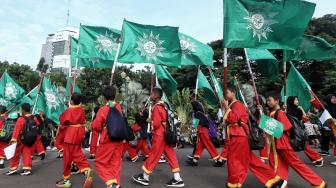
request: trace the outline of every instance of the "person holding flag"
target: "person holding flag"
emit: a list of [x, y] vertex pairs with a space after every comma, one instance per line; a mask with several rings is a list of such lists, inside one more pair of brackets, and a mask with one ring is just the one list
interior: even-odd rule
[[290, 143], [289, 131], [292, 127], [291, 123], [287, 117], [284, 111], [281, 110], [279, 105], [280, 99], [279, 95], [275, 92], [270, 92], [267, 97], [267, 104], [270, 109], [269, 116], [273, 118], [282, 123], [284, 128], [284, 132], [280, 138], [275, 140], [275, 149], [276, 153], [271, 150], [269, 161], [271, 166], [281, 178], [287, 181], [288, 179], [288, 166], [292, 167], [297, 173], [314, 187], [319, 188], [323, 188], [327, 187], [327, 186], [323, 179], [319, 176], [302, 162], [295, 153]]
[[153, 88], [153, 90], [150, 97], [154, 104], [150, 118], [151, 122], [153, 138], [152, 143], [152, 147], [150, 151], [149, 155], [142, 168], [144, 172], [133, 176], [132, 179], [136, 182], [142, 185], [149, 186], [149, 176], [155, 168], [163, 153], [165, 155], [172, 170], [174, 176], [166, 185], [170, 187], [184, 187], [184, 183], [180, 175], [180, 169], [174, 148], [175, 147], [166, 143], [165, 136], [165, 126], [167, 126], [167, 114], [165, 104], [161, 99], [163, 95], [163, 91], [159, 88]]
[[[0, 106], [0, 134], [5, 126], [5, 122], [7, 118], [6, 111], [6, 107], [1, 105]], [[9, 144], [4, 141], [0, 140], [0, 169], [3, 169], [4, 167], [4, 163], [5, 157], [4, 148]]]
[[90, 188], [92, 184], [93, 172], [90, 166], [83, 153], [81, 145], [83, 141], [85, 133], [85, 128], [84, 126], [86, 118], [85, 117], [85, 113], [84, 109], [81, 105], [82, 101], [82, 95], [75, 93], [71, 96], [70, 107], [63, 112], [59, 118], [61, 126], [64, 127], [64, 140], [63, 147], [64, 151], [63, 170], [63, 179], [56, 182], [56, 187], [71, 187], [70, 177], [72, 164], [74, 162], [78, 167], [80, 171], [85, 174], [86, 178], [83, 188]]
[[244, 183], [247, 175], [249, 168], [255, 176], [268, 188], [283, 188], [287, 185], [287, 181], [280, 178], [269, 166], [264, 163], [251, 151], [247, 137], [249, 133], [249, 127], [248, 120], [249, 116], [246, 108], [243, 104], [236, 99], [236, 90], [234, 86], [228, 85], [226, 93], [227, 100], [223, 100], [223, 106], [225, 110], [224, 119], [225, 123], [227, 124], [226, 128], [227, 136], [227, 155], [228, 175], [227, 188], [237, 188], [242, 187]]

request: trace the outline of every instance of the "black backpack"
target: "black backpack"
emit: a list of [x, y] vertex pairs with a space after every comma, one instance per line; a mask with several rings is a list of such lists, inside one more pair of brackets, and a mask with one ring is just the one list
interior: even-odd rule
[[27, 117], [23, 116], [23, 117], [25, 120], [25, 124], [21, 133], [20, 138], [21, 142], [25, 145], [30, 146], [32, 146], [35, 142], [36, 141], [39, 129], [34, 119], [34, 116], [32, 115], [29, 117]]
[[[297, 118], [287, 114], [286, 112], [286, 115], [290, 122], [292, 126], [288, 133], [289, 133], [291, 147], [292, 147], [294, 151], [298, 152], [299, 151], [304, 151], [306, 147], [306, 142], [307, 144], [308, 138], [307, 133], [306, 133], [304, 124]], [[275, 112], [274, 118], [277, 119], [279, 110]]]
[[15, 124], [15, 121], [10, 119], [6, 119], [2, 117], [0, 117], [0, 121], [4, 122], [3, 123], [3, 127], [1, 131], [0, 132], [0, 140], [7, 143], [11, 140]]
[[178, 118], [174, 113], [169, 107], [169, 105], [165, 103], [166, 104], [161, 104], [159, 105], [163, 106], [167, 114], [166, 128], [165, 133], [165, 140], [168, 145], [176, 145], [178, 142], [180, 135], [180, 127], [179, 129], [180, 122], [176, 121]]
[[[246, 124], [244, 125], [239, 119], [238, 125], [242, 126], [247, 136], [249, 143], [250, 149], [253, 150], [260, 150], [264, 148], [265, 146], [266, 140], [265, 135], [263, 130], [259, 128], [258, 122], [254, 117], [250, 115], [248, 121], [247, 125]], [[246, 129], [246, 125], [247, 126], [249, 131], [249, 135]]]
[[130, 126], [128, 126], [127, 121], [123, 116], [123, 114], [119, 112], [119, 110], [114, 107], [110, 107], [107, 118], [107, 128], [109, 139], [113, 141], [121, 141], [125, 140], [130, 141], [135, 139], [133, 138], [135, 138], [132, 130]]

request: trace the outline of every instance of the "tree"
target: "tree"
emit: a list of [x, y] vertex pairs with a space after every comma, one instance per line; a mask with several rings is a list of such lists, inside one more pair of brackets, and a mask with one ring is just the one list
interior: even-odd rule
[[49, 67], [49, 65], [45, 63], [45, 61], [44, 57], [41, 57], [38, 63], [36, 70], [42, 73], [46, 73]]

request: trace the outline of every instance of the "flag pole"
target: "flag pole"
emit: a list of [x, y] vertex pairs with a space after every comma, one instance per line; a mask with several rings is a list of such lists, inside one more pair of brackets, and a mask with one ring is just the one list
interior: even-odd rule
[[[224, 49], [223, 54], [223, 94], [225, 101], [227, 98], [227, 94], [226, 96], [227, 91], [228, 77], [228, 65], [227, 52], [227, 48], [225, 48], [224, 44], [225, 36], [224, 38], [225, 32], [225, 8], [224, 8], [223, 9], [223, 17], [224, 15], [223, 20], [223, 45]], [[224, 6], [226, 0], [223, 0], [223, 8]]]
[[[12, 110], [16, 108], [17, 104], [15, 105], [5, 112], [5, 114], [7, 114], [11, 112]], [[33, 91], [36, 87], [39, 87], [37, 86], [32, 89], [32, 90], [22, 97], [23, 98], [29, 96]]]
[[286, 107], [287, 99], [287, 87], [286, 89], [287, 83], [287, 71], [286, 68], [287, 70], [286, 56], [285, 58], [286, 54], [285, 50], [283, 50], [283, 67], [284, 83], [284, 103]]
[[[155, 66], [156, 65], [152, 64], [152, 68], [151, 83], [151, 93], [153, 92], [154, 86], [155, 82], [154, 84], [156, 78], [154, 77], [156, 77], [155, 74]], [[147, 133], [150, 133], [151, 131], [151, 127], [150, 122], [148, 122]], [[150, 102], [149, 111], [149, 117], [148, 115], [149, 119], [151, 117], [152, 105]]]
[[247, 54], [246, 48], [244, 48], [244, 51], [246, 59], [246, 63], [248, 67], [249, 71], [252, 81], [253, 87], [256, 97], [256, 101], [257, 105], [260, 105], [259, 100], [258, 91], [257, 93], [256, 85], [253, 74], [250, 63], [250, 61]]
[[117, 62], [119, 54], [121, 43], [121, 36], [119, 39], [117, 50], [114, 61], [111, 72], [110, 85], [111, 87], [112, 85], [113, 79], [114, 77], [115, 69], [117, 65]]
[[[220, 102], [219, 91], [217, 87], [217, 83], [216, 85], [212, 79], [211, 80], [213, 85], [215, 89], [215, 92], [216, 96], [218, 99], [221, 109], [223, 109], [223, 106], [221, 100]], [[212, 71], [209, 66], [208, 69], [210, 73], [211, 75], [212, 73]]]
[[246, 102], [245, 98], [242, 92], [239, 81], [237, 77], [238, 76], [234, 76], [235, 81], [236, 81], [239, 92], [240, 96], [241, 95], [243, 102], [246, 107], [248, 107], [247, 103]]
[[[73, 88], [75, 88], [77, 83], [75, 82], [77, 82], [77, 78], [78, 64], [78, 60], [79, 48], [80, 46], [79, 39], [78, 42], [76, 53], [75, 67], [74, 76], [74, 81]], [[80, 38], [80, 33], [79, 31], [79, 35], [78, 39]], [[80, 23], [80, 27], [81, 29], [81, 25]]]
[[195, 94], [194, 99], [195, 100], [197, 100], [198, 88], [198, 82], [199, 82], [198, 78], [198, 74], [200, 70], [200, 65], [198, 65], [198, 69], [197, 74], [196, 82], [194, 94]]

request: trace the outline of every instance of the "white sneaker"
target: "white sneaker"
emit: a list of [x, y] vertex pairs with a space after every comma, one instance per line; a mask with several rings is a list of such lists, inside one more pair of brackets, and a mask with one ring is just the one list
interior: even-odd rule
[[48, 147], [47, 145], [46, 150], [52, 150], [52, 149], [49, 145]]
[[336, 166], [336, 161], [332, 162], [329, 164]]
[[166, 163], [167, 162], [166, 159], [163, 158], [162, 160], [162, 158], [157, 162], [161, 164], [162, 163]]

